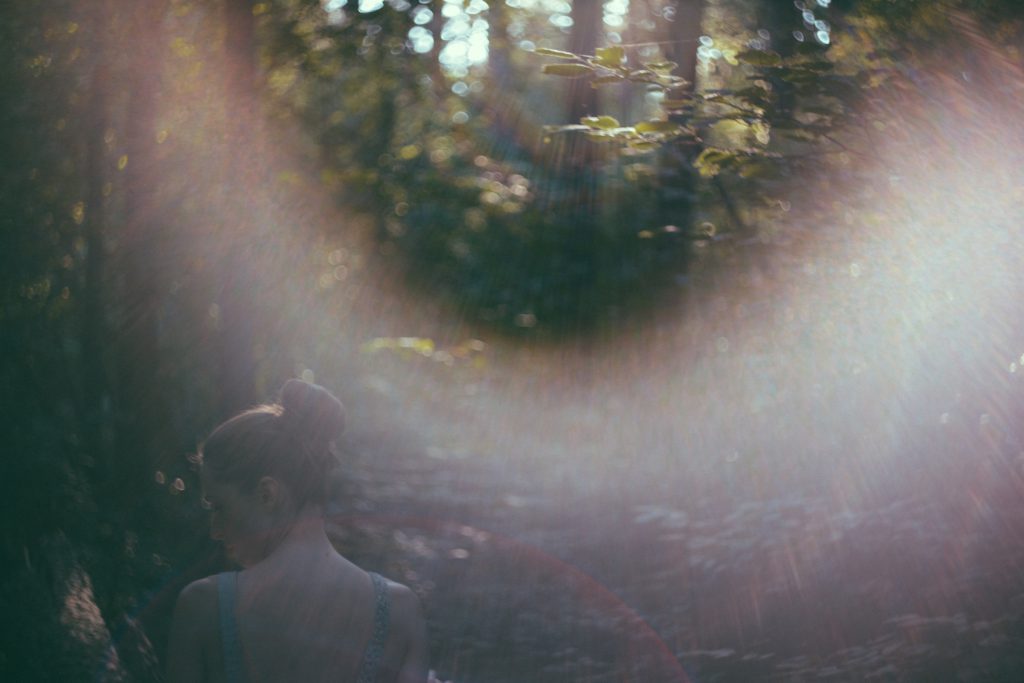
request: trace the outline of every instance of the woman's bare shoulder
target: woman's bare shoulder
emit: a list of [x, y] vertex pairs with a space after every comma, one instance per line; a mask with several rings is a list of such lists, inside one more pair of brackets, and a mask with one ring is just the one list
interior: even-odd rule
[[175, 620], [180, 619], [187, 622], [194, 627], [212, 627], [216, 622], [218, 615], [217, 581], [216, 576], [210, 576], [191, 582], [181, 591], [178, 597], [175, 609]]
[[389, 580], [388, 590], [391, 601], [393, 622], [402, 635], [403, 651], [402, 659], [396, 680], [402, 683], [427, 683], [427, 647], [426, 626], [421, 601], [414, 591], [404, 585]]
[[205, 681], [204, 672], [208, 670], [209, 645], [217, 627], [218, 610], [216, 577], [208, 577], [190, 583], [180, 592], [174, 610], [168, 648], [167, 678], [171, 683]]
[[393, 626], [410, 642], [422, 640], [425, 636], [425, 620], [423, 608], [420, 598], [412, 589], [400, 583], [388, 580], [388, 590], [391, 606], [391, 618]]
[[388, 593], [392, 607], [392, 612], [395, 618], [407, 623], [412, 623], [423, 618], [421, 601], [415, 592], [403, 584], [388, 579]]

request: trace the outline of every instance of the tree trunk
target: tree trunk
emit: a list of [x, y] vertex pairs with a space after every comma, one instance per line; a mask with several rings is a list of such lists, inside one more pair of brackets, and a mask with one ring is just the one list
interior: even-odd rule
[[[549, 170], [551, 178], [556, 181], [567, 182], [574, 186], [564, 210], [568, 209], [569, 222], [578, 229], [589, 225], [593, 216], [597, 180], [595, 171], [600, 155], [597, 145], [584, 135], [574, 131], [552, 136], [546, 147], [544, 164]], [[594, 55], [598, 44], [599, 37], [603, 36], [603, 2], [599, 0], [574, 0], [572, 7], [573, 24], [567, 49], [577, 54]], [[567, 123], [578, 124], [581, 118], [598, 114], [597, 90], [592, 87], [589, 78], [577, 78], [567, 81], [565, 108]], [[540, 192], [538, 202], [542, 205], [551, 200]]]
[[256, 365], [253, 350], [255, 328], [251, 298], [254, 281], [249, 254], [254, 231], [247, 218], [256, 213], [242, 198], [250, 196], [249, 185], [259, 185], [262, 179], [253, 176], [252, 169], [258, 167], [260, 141], [257, 81], [257, 55], [255, 39], [255, 23], [251, 0], [227, 0], [225, 8], [226, 32], [225, 36], [227, 143], [227, 161], [222, 187], [226, 194], [223, 230], [225, 236], [220, 277], [218, 355], [220, 359], [222, 415], [226, 417], [256, 402], [254, 379]]
[[489, 70], [494, 84], [499, 92], [503, 91], [511, 82], [512, 75], [509, 55], [508, 14], [509, 9], [503, 0], [492, 0], [488, 14], [488, 23], [490, 28], [489, 43]]
[[[697, 178], [692, 163], [698, 152], [692, 144], [673, 144], [664, 146], [660, 153], [659, 174], [661, 189], [659, 196], [661, 218], [666, 223], [678, 226], [685, 232], [690, 228], [696, 199]], [[665, 23], [663, 38], [666, 42], [664, 53], [667, 60], [679, 64], [675, 72], [688, 82], [681, 92], [676, 92], [674, 96], [683, 96], [696, 92], [697, 70], [696, 50], [702, 31], [704, 0], [671, 0], [665, 6], [674, 8], [671, 19]], [[685, 125], [690, 123], [688, 113], [677, 112], [669, 115], [669, 119]]]
[[697, 73], [697, 48], [702, 31], [702, 22], [704, 10], [704, 0], [668, 0], [665, 6], [674, 10], [671, 14], [671, 20], [665, 22], [664, 35], [664, 51], [666, 59], [679, 65], [674, 72], [689, 82], [688, 92], [692, 92], [696, 89]]
[[131, 58], [125, 139], [127, 162], [125, 184], [125, 226], [122, 241], [125, 278], [125, 319], [121, 342], [120, 408], [128, 415], [127, 448], [121, 450], [123, 457], [132, 457], [138, 473], [144, 475], [158, 450], [169, 446], [161, 440], [167, 433], [167, 414], [164, 381], [160, 374], [158, 321], [160, 308], [160, 270], [156, 268], [151, 256], [160, 238], [158, 223], [156, 137], [157, 102], [163, 60], [161, 23], [166, 7], [165, 2], [131, 3]]
[[430, 5], [432, 13], [428, 28], [433, 38], [433, 45], [429, 54], [430, 64], [429, 73], [432, 83], [433, 91], [436, 97], [441, 100], [447, 97], [449, 92], [447, 87], [446, 78], [439, 60], [440, 54], [444, 46], [442, 35], [446, 20], [442, 13], [445, 0], [433, 0]]
[[[574, 0], [572, 7], [573, 24], [569, 40], [568, 51], [578, 54], [593, 55], [599, 44], [599, 38], [603, 36], [603, 0]], [[596, 115], [598, 102], [597, 90], [592, 87], [588, 79], [580, 78], [570, 80], [567, 94], [566, 115], [568, 124], [577, 124], [582, 117]]]
[[[81, 375], [82, 389], [80, 396], [84, 446], [94, 468], [102, 477], [112, 469], [111, 450], [104, 440], [106, 411], [104, 407], [109, 388], [105, 371], [106, 364], [103, 349], [106, 319], [104, 281], [105, 259], [105, 205], [103, 188], [109, 178], [107, 154], [104, 140], [109, 121], [110, 56], [106, 45], [99, 43], [94, 46], [95, 56], [87, 113], [89, 122], [86, 131], [85, 161], [85, 219], [83, 227], [86, 247], [81, 318]], [[105, 26], [109, 21], [109, 0], [100, 0], [95, 7], [96, 26]]]
[[[121, 9], [126, 15], [128, 97], [125, 126], [124, 222], [118, 257], [124, 277], [121, 324], [117, 332], [117, 411], [123, 421], [116, 435], [116, 447], [96, 493], [107, 519], [103, 526], [122, 536], [129, 530], [139, 532], [143, 520], [155, 521], [148, 512], [149, 499], [138, 494], [151, 479], [150, 473], [164, 452], [173, 451], [176, 445], [169, 428], [165, 381], [160, 373], [160, 355], [158, 331], [160, 270], [151, 259], [158, 239], [156, 195], [155, 150], [157, 98], [162, 67], [162, 38], [160, 26], [167, 4], [155, 2], [122, 3]], [[95, 577], [99, 602], [105, 613], [116, 616], [123, 605], [111, 604], [110, 596], [119, 601], [131, 570], [128, 558], [123, 557], [124, 537], [111, 540], [117, 544], [108, 549], [108, 570]]]
[[[793, 56], [798, 42], [792, 32], [803, 28], [800, 11], [792, 3], [781, 0], [768, 0], [758, 4], [756, 13], [757, 29], [766, 31], [768, 35], [766, 42], [768, 48], [784, 57]], [[769, 78], [776, 100], [778, 112], [787, 113], [791, 111], [794, 103], [793, 85], [781, 78]]]

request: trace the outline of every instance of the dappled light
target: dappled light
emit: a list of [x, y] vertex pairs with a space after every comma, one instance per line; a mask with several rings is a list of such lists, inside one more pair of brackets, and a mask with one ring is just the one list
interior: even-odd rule
[[[232, 566], [230, 553], [211, 540], [198, 448], [218, 423], [273, 396], [288, 377], [325, 386], [344, 402], [346, 431], [331, 447], [341, 466], [326, 476], [325, 532], [344, 558], [411, 588], [425, 608], [431, 670], [452, 681], [1014, 680], [1024, 668], [1024, 335], [1021, 227], [1024, 216], [1024, 96], [1020, 11], [1010, 2], [797, 2], [783, 9], [753, 0], [656, 2], [279, 0], [255, 2], [161, 2], [144, 11], [124, 3], [7, 10], [5, 133], [17, 153], [3, 167], [18, 186], [0, 204], [8, 230], [0, 324], [15, 332], [2, 342], [11, 450], [2, 478], [21, 527], [3, 545], [11, 641], [62, 643], [52, 665], [35, 645], [0, 659], [0, 678], [160, 678], [175, 599], [186, 584]], [[21, 634], [12, 618], [36, 614]]]

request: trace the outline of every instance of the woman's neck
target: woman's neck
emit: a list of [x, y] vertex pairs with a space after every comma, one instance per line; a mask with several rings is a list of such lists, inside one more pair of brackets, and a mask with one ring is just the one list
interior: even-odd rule
[[275, 564], [282, 562], [289, 564], [297, 560], [305, 563], [318, 561], [331, 558], [336, 552], [326, 534], [324, 519], [319, 511], [303, 510], [288, 527], [281, 539], [261, 563]]

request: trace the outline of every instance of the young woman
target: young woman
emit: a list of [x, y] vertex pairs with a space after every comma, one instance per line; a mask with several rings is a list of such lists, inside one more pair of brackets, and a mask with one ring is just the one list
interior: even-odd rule
[[217, 427], [199, 453], [204, 498], [211, 509], [211, 536], [224, 544], [228, 556], [243, 568], [195, 581], [183, 590], [176, 603], [168, 654], [168, 677], [171, 683], [222, 682], [321, 681], [363, 683], [422, 683], [427, 680], [425, 626], [417, 597], [407, 588], [362, 570], [337, 553], [326, 536], [323, 516], [327, 476], [334, 463], [329, 444], [343, 431], [343, 405], [324, 388], [292, 379], [282, 389], [280, 403], [252, 408]]

